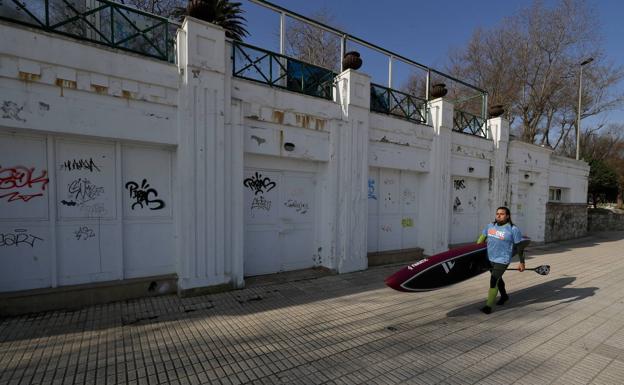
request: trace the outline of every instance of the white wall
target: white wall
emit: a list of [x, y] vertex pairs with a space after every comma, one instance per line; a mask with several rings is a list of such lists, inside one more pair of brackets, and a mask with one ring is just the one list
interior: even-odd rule
[[6, 291], [78, 284], [175, 273], [173, 214], [173, 153], [171, 148], [152, 145], [142, 145], [55, 135], [19, 134], [1, 130], [0, 135], [0, 151], [2, 155], [0, 201], [3, 267], [0, 271], [0, 290]]
[[[453, 105], [443, 98], [428, 103], [428, 124], [419, 124], [369, 111], [369, 75], [348, 70], [336, 77], [333, 100], [320, 99], [232, 77], [231, 46], [221, 28], [188, 18], [178, 33], [178, 64], [174, 65], [0, 22], [3, 44], [0, 48], [0, 188], [0, 292], [176, 273], [182, 290], [218, 285], [243, 286], [245, 276], [324, 265], [341, 273], [367, 268], [367, 252], [423, 248], [429, 255], [446, 249], [450, 243], [471, 242], [497, 206], [508, 204], [530, 237], [543, 240], [544, 224], [543, 214], [549, 187], [566, 188], [572, 202], [585, 201], [588, 168], [585, 163], [557, 157], [549, 150], [508, 140], [508, 123], [499, 117], [488, 121], [490, 140], [452, 132]], [[29, 183], [16, 181], [21, 174]]]
[[548, 184], [550, 188], [561, 188], [566, 190], [563, 199], [564, 203], [587, 203], [587, 194], [589, 167], [586, 162], [568, 158], [552, 155], [550, 161]]

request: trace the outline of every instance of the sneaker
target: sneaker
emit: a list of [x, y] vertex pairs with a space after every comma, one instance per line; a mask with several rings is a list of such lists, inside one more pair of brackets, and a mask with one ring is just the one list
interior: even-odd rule
[[484, 307], [480, 309], [483, 313], [488, 314], [490, 314], [492, 312], [492, 308], [489, 306], [484, 306]]
[[509, 300], [509, 296], [505, 294], [506, 295], [501, 295], [500, 299], [498, 300], [497, 305], [503, 305]]

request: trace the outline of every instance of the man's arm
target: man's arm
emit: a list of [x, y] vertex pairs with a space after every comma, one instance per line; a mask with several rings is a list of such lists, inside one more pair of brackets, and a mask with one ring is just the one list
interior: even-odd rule
[[518, 228], [514, 226], [513, 230], [514, 248], [515, 253], [517, 253], [520, 261], [518, 268], [521, 272], [525, 270], [525, 261], [524, 250], [526, 246], [530, 243], [523, 241], [521, 232]]

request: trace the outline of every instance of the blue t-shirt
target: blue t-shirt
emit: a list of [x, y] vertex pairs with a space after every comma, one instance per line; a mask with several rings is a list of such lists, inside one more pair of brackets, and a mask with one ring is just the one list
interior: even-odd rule
[[516, 226], [512, 226], [508, 223], [502, 226], [499, 226], [494, 223], [489, 223], [483, 230], [482, 234], [487, 237], [487, 247], [488, 257], [491, 262], [503, 264], [509, 264], [513, 253], [513, 245], [522, 241], [522, 235], [520, 229]]

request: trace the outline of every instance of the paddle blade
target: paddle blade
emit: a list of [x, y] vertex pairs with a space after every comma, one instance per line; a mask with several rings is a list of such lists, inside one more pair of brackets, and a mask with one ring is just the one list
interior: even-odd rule
[[550, 266], [548, 265], [541, 265], [534, 269], [535, 272], [541, 275], [548, 275], [550, 272]]

